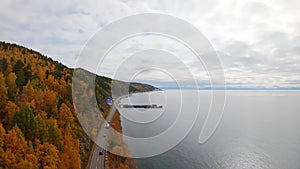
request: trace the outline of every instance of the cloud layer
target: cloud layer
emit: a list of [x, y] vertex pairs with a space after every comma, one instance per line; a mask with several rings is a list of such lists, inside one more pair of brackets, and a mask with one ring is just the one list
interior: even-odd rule
[[[154, 0], [138, 1], [134, 0], [86, 1], [72, 0], [62, 1], [54, 0], [50, 1], [18, 0], [1, 0], [0, 27], [1, 40], [18, 43], [37, 50], [71, 67], [74, 66], [76, 57], [86, 42], [97, 30], [118, 19], [135, 14], [149, 12], [164, 13], [184, 19], [198, 28], [210, 41], [218, 53], [223, 66], [227, 84], [232, 87], [300, 87], [300, 13], [299, 8], [300, 2], [296, 0], [262, 0], [258, 1], [218, 0], [191, 0], [187, 1], [175, 0]], [[134, 48], [144, 49], [151, 46], [170, 51], [177, 54], [182, 61], [186, 63], [200, 83], [207, 84], [208, 76], [203, 66], [199, 63], [195, 63], [192, 58], [180, 48], [167, 41], [162, 40], [160, 44], [145, 35], [145, 39], [135, 39], [116, 50], [113, 57], [105, 62], [105, 69], [99, 72], [105, 75], [112, 76], [110, 68], [118, 61], [127, 57], [121, 54]], [[151, 81], [161, 85], [168, 84], [166, 81], [158, 83], [164, 79], [155, 78], [155, 73], [147, 75], [147, 79], [140, 77], [139, 81]], [[176, 64], [170, 63], [174, 68], [176, 68]]]

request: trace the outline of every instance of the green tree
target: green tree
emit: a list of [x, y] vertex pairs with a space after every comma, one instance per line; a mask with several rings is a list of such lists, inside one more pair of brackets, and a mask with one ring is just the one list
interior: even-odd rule
[[58, 150], [62, 150], [62, 145], [60, 139], [60, 135], [56, 128], [55, 128], [54, 124], [50, 124], [49, 128], [48, 129], [48, 141], [54, 145], [60, 149]]
[[32, 79], [31, 64], [28, 64], [23, 70], [25, 76], [26, 82], [30, 80], [32, 80]]
[[5, 79], [2, 73], [0, 71], [0, 113], [3, 114], [3, 112], [2, 112], [4, 108], [6, 105], [8, 99], [7, 94], [7, 89], [5, 81]]
[[46, 137], [47, 131], [46, 124], [42, 117], [39, 115], [37, 115], [34, 119], [36, 126], [36, 130], [35, 134], [37, 138], [39, 138], [42, 143], [46, 141]]
[[18, 74], [21, 69], [23, 69], [24, 65], [22, 61], [20, 60], [18, 60], [15, 65], [14, 64], [13, 71], [16, 73], [14, 74]]
[[13, 118], [12, 126], [13, 124], [13, 126], [17, 125], [21, 130], [24, 134], [27, 141], [28, 140], [34, 141], [34, 137], [36, 134], [35, 135], [36, 129], [36, 122], [35, 124], [33, 109], [29, 106], [23, 106], [20, 111], [16, 112]]
[[15, 73], [11, 72], [11, 74], [10, 72], [6, 79], [6, 84], [8, 88], [8, 96], [11, 101], [15, 101], [16, 98], [18, 94], [19, 89], [18, 88], [15, 82], [17, 77], [16, 77]]
[[0, 61], [0, 72], [1, 70], [4, 74], [5, 73], [8, 67], [8, 64], [5, 58], [2, 58]]
[[26, 81], [23, 69], [21, 69], [18, 73], [17, 75], [16, 84], [18, 87], [18, 88], [22, 89], [23, 87], [26, 83]]

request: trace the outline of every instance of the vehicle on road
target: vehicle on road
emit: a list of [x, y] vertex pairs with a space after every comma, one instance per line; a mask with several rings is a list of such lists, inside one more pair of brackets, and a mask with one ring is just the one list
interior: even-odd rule
[[110, 126], [110, 124], [108, 122], [106, 125], [107, 130]]
[[99, 151], [99, 155], [103, 155], [103, 151], [101, 151], [103, 150]]

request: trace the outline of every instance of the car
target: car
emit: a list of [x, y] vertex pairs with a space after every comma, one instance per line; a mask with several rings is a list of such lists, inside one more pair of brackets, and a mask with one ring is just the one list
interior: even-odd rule
[[103, 137], [106, 137], [106, 134], [104, 134]]
[[103, 150], [99, 151], [99, 155], [103, 155], [103, 151], [101, 151]]
[[106, 125], [106, 128], [109, 128], [110, 126], [110, 124], [108, 122]]

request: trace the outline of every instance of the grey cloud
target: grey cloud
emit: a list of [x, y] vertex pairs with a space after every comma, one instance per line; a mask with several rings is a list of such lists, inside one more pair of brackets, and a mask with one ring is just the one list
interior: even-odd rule
[[221, 56], [227, 75], [230, 74], [231, 78], [228, 79], [231, 80], [234, 78], [238, 81], [242, 82], [251, 77], [253, 82], [259, 83], [263, 84], [273, 82], [273, 85], [285, 85], [286, 78], [281, 77], [299, 78], [299, 76], [295, 76], [296, 74], [300, 74], [300, 53], [296, 51], [298, 49], [297, 45], [299, 42], [298, 37], [289, 38], [287, 34], [282, 32], [268, 32], [263, 36], [259, 42], [249, 45], [242, 42], [236, 41], [232, 42], [228, 42], [224, 50], [227, 53], [222, 53]]
[[[153, 1], [138, 1], [132, 0], [120, 1], [116, 0], [104, 1], [82, 1], [78, 0], [72, 1], [61, 1], [57, 0], [45, 1], [3, 0], [1, 4], [0, 17], [0, 31], [2, 40], [13, 42], [32, 48], [52, 57], [70, 66], [74, 66], [75, 55], [77, 55], [87, 40], [100, 28], [117, 19], [134, 14], [148, 12], [156, 12], [170, 14], [186, 20], [199, 28], [212, 42], [219, 54], [229, 84], [261, 86], [287, 86], [291, 84], [298, 85], [300, 70], [300, 20], [299, 1], [295, 0], [257, 1], [237, 1], [233, 0], [223, 1], [192, 0], [186, 1], [177, 0]], [[118, 61], [126, 59], [128, 51], [134, 51], [151, 46], [155, 48], [165, 48], [154, 42], [142, 44], [138, 42], [130, 44], [114, 54], [119, 54], [119, 57], [110, 57], [103, 67], [105, 73], [111, 76], [111, 69]], [[199, 79], [208, 79], [207, 75], [202, 64], [187, 55], [180, 48], [167, 48], [181, 57], [183, 61]], [[170, 68], [179, 68], [177, 63], [165, 62]], [[143, 60], [139, 60], [135, 63], [137, 69], [141, 68]], [[151, 79], [151, 74], [146, 76]], [[163, 80], [156, 77], [157, 81]]]

